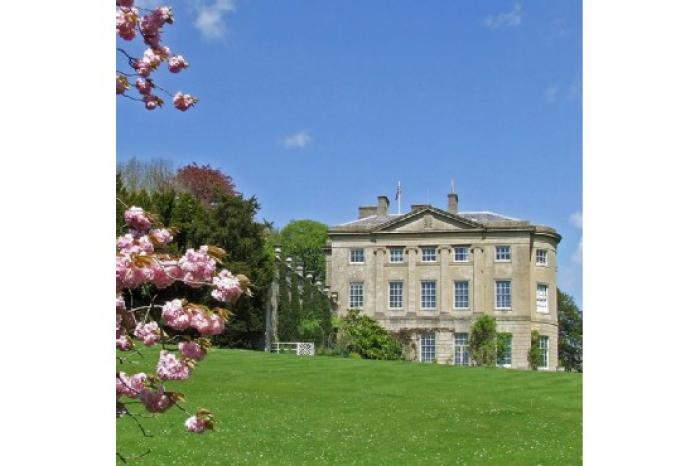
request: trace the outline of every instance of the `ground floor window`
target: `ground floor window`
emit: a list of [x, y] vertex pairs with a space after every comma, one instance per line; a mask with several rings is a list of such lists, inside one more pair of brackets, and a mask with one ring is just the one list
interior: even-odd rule
[[455, 338], [454, 347], [454, 365], [468, 365], [469, 360], [468, 355], [468, 333], [455, 333], [454, 338]]
[[497, 337], [498, 337], [497, 349], [497, 365], [503, 367], [510, 367], [512, 363], [512, 335], [508, 333], [499, 333]]
[[540, 359], [540, 363], [539, 368], [544, 369], [548, 369], [549, 363], [549, 337], [545, 336], [540, 336], [539, 339]]
[[421, 335], [421, 362], [433, 362], [435, 358], [435, 347], [436, 349], [435, 333], [427, 333]]

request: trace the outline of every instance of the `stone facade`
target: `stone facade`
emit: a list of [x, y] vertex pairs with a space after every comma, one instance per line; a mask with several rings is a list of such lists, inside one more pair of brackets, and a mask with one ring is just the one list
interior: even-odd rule
[[376, 207], [360, 207], [360, 218], [348, 223], [331, 227], [326, 252], [326, 284], [338, 313], [342, 314], [351, 308], [358, 308], [389, 330], [407, 332], [415, 345], [416, 360], [431, 360], [433, 350], [438, 363], [459, 363], [461, 356], [455, 354], [461, 334], [468, 333], [474, 320], [484, 313], [496, 317], [498, 331], [512, 334], [510, 360], [499, 361], [507, 367], [526, 368], [532, 330], [537, 330], [543, 338], [541, 345], [548, 344], [547, 370], [557, 370], [557, 352], [556, 251], [561, 237], [554, 229], [488, 212], [459, 212], [457, 193], [448, 196], [448, 209], [444, 210], [428, 205], [414, 205], [406, 214], [389, 214], [389, 198], [380, 196]]

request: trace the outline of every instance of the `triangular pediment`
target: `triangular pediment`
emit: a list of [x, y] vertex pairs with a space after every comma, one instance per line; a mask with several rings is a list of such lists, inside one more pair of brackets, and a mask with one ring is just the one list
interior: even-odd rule
[[433, 207], [424, 207], [395, 218], [379, 226], [372, 231], [377, 232], [395, 232], [399, 233], [404, 232], [411, 233], [418, 232], [441, 231], [456, 231], [482, 229], [483, 225], [475, 222]]

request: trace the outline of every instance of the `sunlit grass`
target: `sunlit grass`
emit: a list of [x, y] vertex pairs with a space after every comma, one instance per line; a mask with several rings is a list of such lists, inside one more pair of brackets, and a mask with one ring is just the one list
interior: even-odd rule
[[[238, 350], [212, 350], [188, 382], [167, 384], [169, 390], [186, 392], [185, 407], [191, 411], [204, 406], [213, 412], [217, 420], [217, 431], [198, 435], [185, 432], [183, 423], [187, 415], [175, 408], [157, 417], [140, 420], [153, 437], [145, 438], [131, 418], [117, 420], [117, 449], [124, 456], [134, 456], [152, 450], [147, 456], [129, 462], [133, 464], [410, 464], [580, 464], [582, 452], [582, 378], [580, 374], [534, 372], [499, 369], [469, 368], [400, 362], [371, 361], [322, 357], [306, 358]], [[129, 372], [152, 371], [158, 352], [149, 352], [142, 364], [127, 368]]]

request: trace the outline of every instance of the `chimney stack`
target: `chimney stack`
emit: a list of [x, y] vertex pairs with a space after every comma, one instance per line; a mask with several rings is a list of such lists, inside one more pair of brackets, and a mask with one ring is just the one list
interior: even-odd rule
[[456, 215], [457, 214], [459, 213], [458, 202], [458, 197], [457, 193], [453, 192], [448, 194], [448, 212]]
[[378, 217], [385, 217], [388, 215], [389, 201], [388, 197], [383, 195], [382, 196], [378, 196], [377, 211], [376, 212]]
[[360, 206], [359, 208], [359, 212], [358, 219], [361, 219], [372, 216], [377, 214], [377, 207], [375, 206]]

